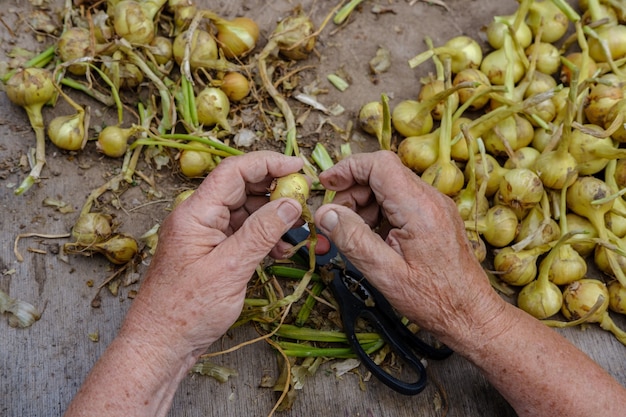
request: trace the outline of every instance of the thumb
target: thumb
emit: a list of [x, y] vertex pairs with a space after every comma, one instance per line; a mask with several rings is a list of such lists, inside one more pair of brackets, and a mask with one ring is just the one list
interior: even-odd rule
[[295, 200], [286, 198], [281, 199], [267, 203], [252, 214], [234, 234], [219, 245], [226, 257], [230, 257], [238, 253], [243, 255], [237, 258], [241, 266], [254, 269], [279, 241], [283, 234], [287, 232], [300, 217], [302, 210], [301, 205]]
[[325, 204], [315, 212], [315, 223], [326, 236], [336, 245], [340, 252], [350, 260], [354, 266], [366, 275], [372, 283], [376, 285], [374, 276], [380, 276], [388, 264], [392, 264], [398, 261], [399, 254], [392, 249], [381, 237], [373, 231], [357, 213], [344, 206], [332, 204]]

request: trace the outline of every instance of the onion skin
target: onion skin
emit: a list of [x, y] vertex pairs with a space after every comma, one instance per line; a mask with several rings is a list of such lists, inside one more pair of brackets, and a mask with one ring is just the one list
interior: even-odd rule
[[270, 202], [282, 198], [289, 198], [297, 200], [303, 208], [306, 206], [310, 193], [309, 183], [304, 175], [300, 173], [293, 173], [286, 176], [274, 179], [270, 187]]
[[438, 155], [438, 139], [439, 135], [436, 133], [431, 133], [426, 135], [407, 137], [399, 144], [397, 153], [403, 164], [417, 173], [422, 174], [426, 169], [437, 161]]
[[211, 153], [198, 150], [186, 150], [182, 151], [179, 160], [180, 169], [182, 174], [189, 178], [193, 178], [200, 177], [215, 168], [216, 164]]
[[249, 95], [251, 88], [250, 83], [244, 75], [236, 72], [228, 72], [223, 78], [219, 87], [226, 95], [231, 102], [237, 102], [242, 100]]
[[57, 116], [48, 123], [48, 136], [52, 143], [56, 145], [58, 148], [70, 151], [76, 151], [82, 149], [85, 139], [85, 118], [84, 111], [70, 115]]
[[72, 228], [71, 235], [77, 244], [88, 245], [102, 242], [109, 238], [112, 234], [112, 216], [101, 213], [89, 212], [87, 213], [81, 214]]
[[592, 323], [601, 321], [603, 316], [606, 312], [609, 302], [609, 294], [605, 284], [601, 281], [594, 279], [586, 278], [574, 282], [568, 285], [563, 291], [564, 301], [561, 311], [567, 320], [575, 320], [580, 318], [590, 311], [597, 301], [599, 296], [603, 296], [604, 300], [600, 308], [585, 321]]
[[199, 122], [208, 127], [219, 125], [226, 131], [230, 131], [230, 126], [227, 119], [230, 109], [230, 103], [228, 98], [224, 92], [220, 89], [215, 87], [207, 87], [199, 93], [196, 99], [196, 103], [198, 119]]
[[378, 138], [382, 136], [383, 122], [383, 106], [381, 102], [377, 101], [373, 101], [365, 104], [360, 108], [358, 119], [359, 125], [363, 131]]
[[538, 319], [546, 319], [559, 312], [563, 304], [563, 295], [558, 287], [549, 280], [544, 288], [540, 288], [540, 281], [536, 280], [523, 287], [518, 296], [517, 303], [520, 308]]
[[[192, 70], [195, 70], [207, 66], [207, 61], [216, 60], [218, 57], [218, 50], [216, 41], [213, 38], [208, 32], [201, 30], [195, 30], [191, 38], [189, 58], [189, 64]], [[173, 47], [173, 53], [176, 64], [181, 65], [185, 55], [185, 45], [188, 31], [185, 31], [174, 38]]]
[[132, 260], [138, 252], [138, 245], [136, 240], [132, 236], [124, 234], [115, 234], [103, 242], [93, 245], [94, 250], [102, 254], [112, 263], [119, 265], [125, 264]]
[[155, 29], [153, 19], [142, 6], [139, 2], [131, 0], [125, 0], [116, 4], [113, 17], [114, 27], [117, 35], [125, 39], [129, 42], [134, 44], [145, 45], [150, 44], [155, 35]]
[[109, 125], [102, 129], [98, 136], [96, 146], [98, 151], [109, 157], [116, 158], [123, 156], [126, 153], [128, 141], [134, 132], [134, 129], [130, 128], [126, 129], [113, 125]]
[[280, 53], [288, 59], [297, 60], [302, 60], [308, 57], [315, 47], [316, 39], [313, 35], [314, 31], [314, 26], [309, 17], [304, 14], [300, 14], [296, 16], [290, 16], [280, 21], [273, 32], [272, 37], [276, 43]]
[[[81, 58], [90, 56], [90, 35], [89, 30], [79, 27], [70, 27], [60, 37], [57, 43], [57, 53], [63, 62], [72, 61]], [[73, 64], [68, 66], [67, 69], [70, 73], [80, 76], [85, 74], [87, 70], [87, 63], [81, 64]]]
[[614, 280], [608, 284], [607, 288], [609, 295], [609, 308], [610, 310], [620, 314], [626, 314], [626, 287], [622, 286], [618, 281]]
[[218, 43], [222, 46], [225, 57], [229, 59], [236, 58], [242, 58], [252, 51], [256, 45], [259, 37], [259, 28], [255, 21], [247, 17], [237, 17], [230, 21], [222, 20], [218, 20], [214, 22], [218, 31], [217, 36]]

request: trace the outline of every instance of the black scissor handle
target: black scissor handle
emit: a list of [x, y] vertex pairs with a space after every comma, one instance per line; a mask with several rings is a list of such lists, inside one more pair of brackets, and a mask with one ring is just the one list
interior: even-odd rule
[[[394, 390], [405, 395], [415, 395], [421, 392], [426, 387], [427, 381], [426, 369], [419, 358], [403, 343], [399, 342], [390, 331], [388, 321], [376, 313], [374, 309], [363, 305], [351, 292], [342, 281], [341, 274], [337, 273], [335, 279], [329, 284], [340, 306], [342, 321], [347, 338], [352, 348], [366, 368], [383, 383]], [[355, 326], [357, 319], [362, 318], [367, 320], [374, 328], [393, 348], [398, 355], [418, 373], [418, 379], [414, 382], [404, 381], [388, 373], [372, 359], [360, 344], [357, 338]]]

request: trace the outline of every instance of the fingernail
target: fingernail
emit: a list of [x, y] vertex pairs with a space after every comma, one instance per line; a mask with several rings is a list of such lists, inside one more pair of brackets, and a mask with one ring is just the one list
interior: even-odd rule
[[286, 200], [277, 208], [277, 215], [287, 224], [293, 224], [300, 216], [300, 211], [295, 205], [295, 204], [288, 200]]
[[325, 213], [320, 222], [320, 226], [328, 232], [332, 231], [336, 226], [338, 222], [338, 217], [337, 213], [333, 210], [330, 210], [326, 213]]

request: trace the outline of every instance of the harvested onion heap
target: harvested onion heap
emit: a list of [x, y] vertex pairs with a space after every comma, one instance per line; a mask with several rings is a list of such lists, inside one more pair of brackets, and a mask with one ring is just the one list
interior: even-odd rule
[[[624, 315], [623, 302], [626, 292], [626, 205], [623, 199], [626, 132], [623, 125], [626, 120], [626, 7], [617, 2], [598, 0], [580, 0], [581, 15], [562, 0], [522, 0], [513, 15], [494, 17], [485, 29], [490, 49], [483, 51], [476, 40], [458, 35], [438, 48], [427, 38], [428, 49], [408, 62], [413, 67], [432, 59], [437, 73], [425, 80], [417, 99], [398, 102], [392, 113], [392, 125], [402, 138], [396, 150], [404, 164], [442, 192], [454, 198], [465, 221], [468, 237], [479, 260], [484, 262], [490, 247], [493, 265], [488, 267], [495, 277], [494, 286], [514, 294], [504, 284], [519, 288], [517, 306], [550, 325], [563, 326], [563, 322], [548, 319], [561, 311], [570, 323], [597, 322], [626, 344], [624, 334], [608, 317], [608, 310]], [[369, 102], [362, 109], [360, 122], [365, 131], [375, 134], [373, 121], [382, 121], [381, 106]], [[587, 262], [594, 262], [604, 276], [588, 285]], [[597, 314], [588, 313], [598, 300]]]

